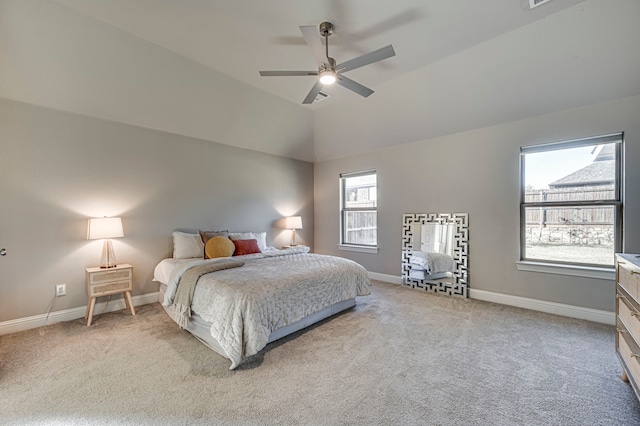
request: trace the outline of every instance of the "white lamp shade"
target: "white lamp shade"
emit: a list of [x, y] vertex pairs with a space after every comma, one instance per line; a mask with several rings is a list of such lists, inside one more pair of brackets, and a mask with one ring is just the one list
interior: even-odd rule
[[303, 228], [302, 224], [302, 220], [301, 216], [292, 216], [286, 218], [286, 222], [285, 227], [288, 229], [301, 229]]
[[124, 236], [121, 218], [119, 217], [109, 218], [105, 217], [103, 218], [95, 218], [89, 219], [89, 226], [88, 239], [103, 239], [123, 237]]

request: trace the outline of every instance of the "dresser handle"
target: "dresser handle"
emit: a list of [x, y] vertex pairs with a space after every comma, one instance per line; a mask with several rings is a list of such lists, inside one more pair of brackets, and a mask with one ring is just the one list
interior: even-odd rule
[[640, 357], [640, 354], [631, 353], [630, 356], [633, 357], [637, 358]]
[[640, 317], [640, 313], [638, 312], [631, 312], [631, 315], [634, 317]]
[[617, 332], [621, 333], [625, 333], [628, 331], [625, 329], [619, 329], [618, 327]]
[[627, 303], [628, 305], [628, 300], [626, 296], [618, 294], [616, 294], [616, 299], [620, 299], [624, 301], [626, 305]]
[[640, 275], [640, 272], [634, 271], [630, 271], [630, 274], [633, 275]]

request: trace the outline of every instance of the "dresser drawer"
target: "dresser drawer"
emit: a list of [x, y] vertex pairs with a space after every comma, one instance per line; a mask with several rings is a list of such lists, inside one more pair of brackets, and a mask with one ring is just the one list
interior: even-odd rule
[[635, 266], [625, 262], [619, 262], [618, 265], [617, 277], [619, 285], [623, 287], [636, 301], [640, 300], [640, 271]]
[[617, 311], [619, 317], [633, 338], [635, 342], [640, 342], [640, 313], [630, 301], [624, 296], [619, 294], [617, 301]]
[[631, 375], [631, 378], [634, 384], [638, 384], [640, 377], [640, 350], [632, 343], [628, 341], [629, 338], [624, 331], [618, 331], [618, 338], [619, 352], [624, 362], [628, 369], [628, 371]]

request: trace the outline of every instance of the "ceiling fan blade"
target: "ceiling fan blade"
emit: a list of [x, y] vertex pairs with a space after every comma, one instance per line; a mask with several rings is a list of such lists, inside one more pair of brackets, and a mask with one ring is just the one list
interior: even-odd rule
[[311, 50], [312, 54], [319, 66], [323, 63], [327, 63], [328, 61], [320, 37], [318, 28], [315, 26], [299, 26], [300, 29], [304, 37], [307, 44]]
[[346, 72], [373, 63], [395, 56], [395, 52], [392, 45], [387, 46], [366, 54], [347, 61], [340, 64], [336, 65], [336, 69], [342, 72]]
[[263, 76], [317, 76], [319, 72], [315, 71], [259, 71], [260, 75]]
[[321, 90], [323, 86], [323, 84], [318, 81], [317, 81], [303, 101], [302, 103], [305, 104], [312, 104], [318, 94]]
[[339, 75], [337, 81], [335, 82], [346, 88], [366, 98], [367, 97], [374, 93], [374, 91], [363, 85], [355, 81], [350, 79], [343, 75]]

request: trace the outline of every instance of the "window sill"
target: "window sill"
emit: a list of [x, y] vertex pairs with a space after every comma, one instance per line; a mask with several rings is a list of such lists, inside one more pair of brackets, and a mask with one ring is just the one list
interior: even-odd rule
[[351, 245], [343, 244], [339, 244], [338, 246], [339, 250], [366, 253], [372, 253], [377, 254], [379, 249], [377, 248], [379, 247], [369, 246]]
[[613, 268], [580, 266], [570, 265], [564, 265], [527, 261], [518, 261], [516, 264], [517, 269], [523, 271], [537, 272], [564, 275], [611, 280], [615, 280], [615, 269]]

